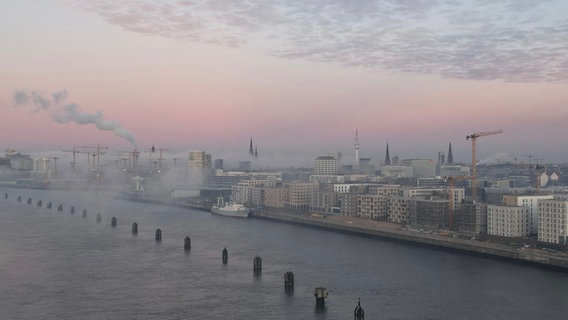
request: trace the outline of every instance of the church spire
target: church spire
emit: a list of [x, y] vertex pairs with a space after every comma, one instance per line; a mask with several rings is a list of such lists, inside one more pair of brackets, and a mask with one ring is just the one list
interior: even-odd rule
[[254, 155], [253, 142], [251, 137], [250, 141], [249, 154], [249, 155], [253, 156]]
[[386, 150], [386, 151], [384, 163], [386, 165], [391, 165], [391, 162], [389, 152], [389, 146], [387, 141]]
[[355, 161], [354, 165], [355, 167], [359, 167], [360, 163], [359, 151], [360, 145], [358, 135], [358, 129], [356, 129], [355, 142], [354, 141], [355, 157]]
[[449, 142], [449, 147], [447, 159], [447, 163], [449, 164], [453, 164], [453, 158], [451, 142]]

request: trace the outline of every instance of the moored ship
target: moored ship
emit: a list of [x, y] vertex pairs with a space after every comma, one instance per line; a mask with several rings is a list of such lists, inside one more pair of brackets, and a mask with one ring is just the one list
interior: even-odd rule
[[247, 218], [250, 212], [250, 208], [248, 208], [241, 204], [231, 203], [224, 203], [222, 198], [219, 198], [217, 205], [212, 206], [211, 211], [214, 214], [226, 216], [235, 217]]

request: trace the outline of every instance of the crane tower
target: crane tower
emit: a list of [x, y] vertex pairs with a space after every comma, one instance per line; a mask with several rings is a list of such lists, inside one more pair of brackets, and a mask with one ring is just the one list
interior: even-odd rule
[[496, 131], [481, 132], [473, 133], [470, 135], [466, 136], [466, 141], [471, 139], [472, 143], [472, 175], [471, 180], [472, 194], [472, 198], [475, 202], [477, 199], [477, 186], [476, 163], [476, 148], [477, 138], [485, 136], [503, 133], [503, 130], [494, 130]]

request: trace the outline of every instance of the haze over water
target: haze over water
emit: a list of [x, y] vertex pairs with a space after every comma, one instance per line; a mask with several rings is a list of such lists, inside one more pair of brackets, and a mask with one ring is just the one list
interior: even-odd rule
[[[0, 190], [9, 194], [9, 199], [0, 198], [0, 319], [351, 319], [359, 296], [367, 319], [562, 319], [568, 310], [568, 275], [545, 269], [396, 243], [253, 219], [244, 220], [215, 216], [206, 212], [128, 202], [110, 198], [104, 193], [10, 189]], [[313, 290], [318, 286], [327, 287], [330, 292], [324, 311], [316, 311]], [[293, 270], [295, 277], [294, 294], [285, 294], [283, 286], [283, 273]], [[263, 258], [263, 272], [259, 278], [252, 274], [252, 258], [257, 255]], [[192, 250], [186, 254], [183, 249], [183, 238], [188, 235], [192, 238]], [[62, 212], [45, 208], [47, 201], [65, 205]], [[228, 265], [221, 264], [221, 251], [225, 247], [229, 250]], [[154, 232], [159, 227], [163, 233], [162, 243], [154, 242]], [[139, 224], [139, 235], [130, 234], [133, 221]], [[110, 220], [113, 216], [118, 218], [118, 226], [111, 229]], [[96, 212], [102, 212], [102, 224], [95, 222]], [[87, 218], [80, 217], [82, 208], [89, 210]], [[36, 202], [42, 198], [45, 207], [36, 208]], [[75, 205], [76, 213], [71, 215], [68, 208]], [[33, 200], [32, 206], [25, 203], [30, 196]], [[22, 194], [22, 204], [15, 201]]]

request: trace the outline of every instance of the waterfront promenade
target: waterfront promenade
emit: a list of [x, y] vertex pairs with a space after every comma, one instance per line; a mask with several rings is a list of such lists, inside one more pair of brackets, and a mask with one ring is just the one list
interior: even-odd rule
[[264, 219], [324, 229], [351, 234], [432, 247], [495, 258], [562, 270], [568, 273], [568, 254], [561, 252], [551, 252], [536, 248], [514, 248], [508, 245], [499, 243], [458, 238], [441, 233], [432, 233], [404, 230], [397, 224], [347, 216], [335, 215], [311, 215], [299, 213], [294, 213], [281, 210], [257, 210], [252, 214], [252, 218]]

